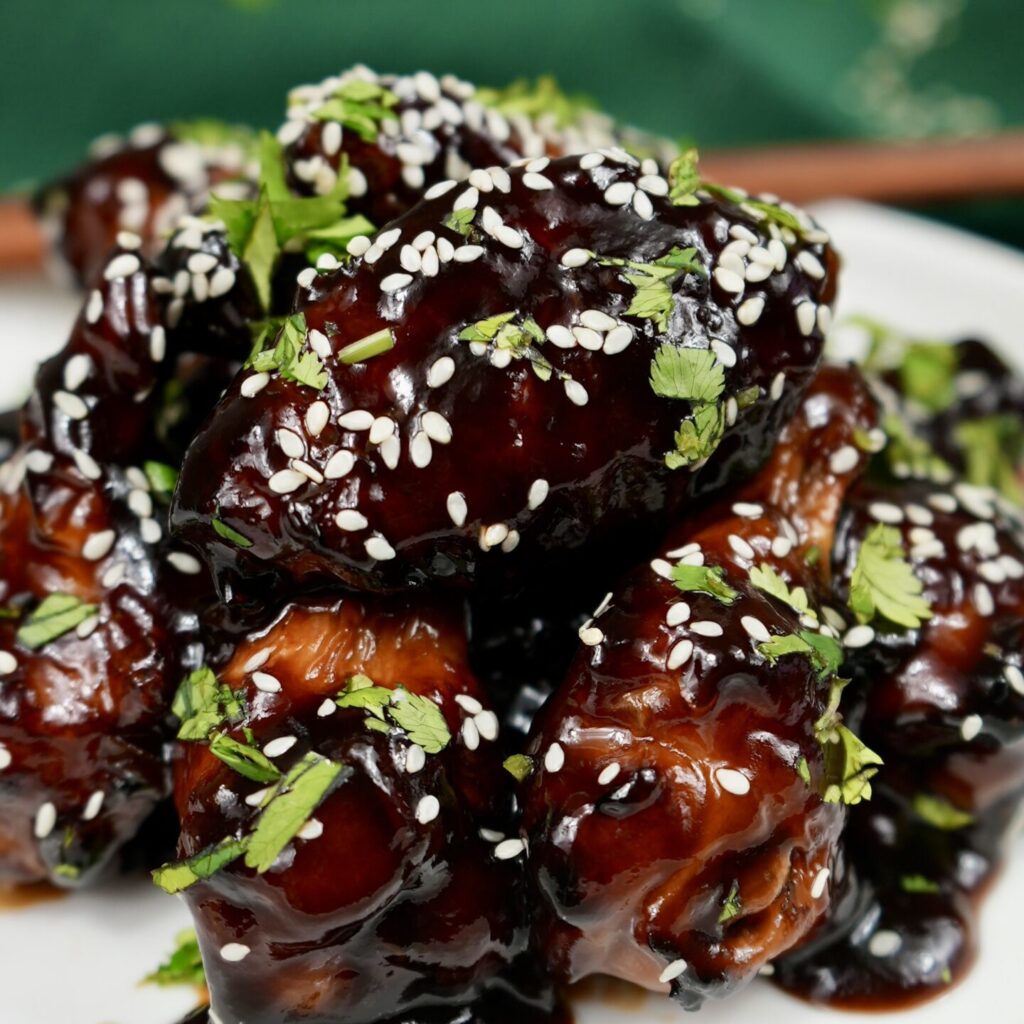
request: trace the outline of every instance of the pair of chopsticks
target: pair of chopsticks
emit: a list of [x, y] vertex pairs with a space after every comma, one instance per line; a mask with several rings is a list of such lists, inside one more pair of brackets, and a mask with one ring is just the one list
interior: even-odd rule
[[[1024, 195], [1024, 131], [1013, 131], [983, 138], [902, 143], [881, 142], [823, 143], [701, 152], [701, 171], [707, 178], [761, 193], [773, 193], [800, 204], [822, 199], [840, 197], [891, 203], [916, 203], [993, 196]], [[40, 268], [46, 255], [46, 242], [29, 207], [21, 200], [0, 201], [0, 273]]]

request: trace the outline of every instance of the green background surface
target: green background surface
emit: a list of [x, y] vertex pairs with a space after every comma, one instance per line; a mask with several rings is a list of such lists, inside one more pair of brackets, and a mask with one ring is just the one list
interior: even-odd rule
[[[288, 86], [315, 80], [360, 60], [382, 71], [449, 70], [479, 83], [500, 84], [522, 75], [553, 72], [566, 89], [586, 92], [612, 113], [637, 125], [711, 146], [808, 139], [979, 134], [1024, 123], [1024, 5], [1013, 0], [522, 0], [504, 3], [317, 0], [52, 0], [0, 0], [0, 188], [43, 179], [78, 160], [92, 137], [144, 121], [206, 114], [273, 127], [280, 122]], [[1024, 247], [1024, 201], [970, 202], [930, 208], [928, 212]]]

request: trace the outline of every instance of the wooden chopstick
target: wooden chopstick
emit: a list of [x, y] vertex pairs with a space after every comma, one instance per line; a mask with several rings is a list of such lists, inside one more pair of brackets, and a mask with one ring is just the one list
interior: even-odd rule
[[981, 138], [900, 143], [886, 142], [821, 143], [701, 152], [701, 173], [709, 179], [755, 191], [773, 193], [797, 203], [840, 197], [895, 203], [913, 203], [999, 195], [1024, 195], [1024, 130]]
[[[988, 137], [958, 140], [933, 140], [909, 143], [873, 142], [820, 143], [701, 152], [701, 171], [707, 178], [758, 192], [774, 193], [800, 204], [836, 196], [874, 201], [911, 203], [999, 195], [1024, 195], [1024, 131], [1014, 131]], [[0, 200], [0, 273], [40, 268], [45, 260], [48, 245], [27, 203], [16, 199]]]

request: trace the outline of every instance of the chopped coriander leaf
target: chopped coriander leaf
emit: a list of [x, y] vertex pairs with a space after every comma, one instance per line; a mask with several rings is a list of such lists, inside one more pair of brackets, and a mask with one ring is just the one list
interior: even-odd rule
[[795, 215], [778, 204], [755, 199], [735, 190], [702, 179], [700, 187], [730, 202], [753, 211], [762, 219], [779, 227], [791, 230], [799, 236], [803, 234], [806, 228]]
[[469, 236], [477, 210], [473, 208], [464, 208], [453, 211], [447, 215], [443, 221], [444, 226], [466, 237]]
[[349, 683], [346, 688], [336, 699], [337, 706], [343, 708], [351, 708], [363, 710], [381, 721], [385, 720], [384, 709], [390, 705], [393, 697], [393, 691], [387, 688], [374, 685], [372, 683], [368, 686], [354, 685], [354, 681], [368, 678], [364, 676], [355, 676]]
[[965, 466], [964, 476], [970, 484], [992, 487], [1013, 503], [1024, 506], [1024, 485], [1018, 472], [1018, 467], [1024, 459], [1024, 421], [1018, 416], [1010, 414], [997, 414], [992, 416], [966, 420], [957, 425], [954, 432], [955, 441], [963, 455]]
[[98, 606], [83, 602], [78, 597], [68, 594], [51, 594], [44, 599], [26, 618], [17, 631], [17, 640], [25, 647], [36, 650], [68, 633], [95, 614]]
[[811, 778], [809, 765], [805, 757], [801, 756], [797, 763], [796, 768], [797, 773], [802, 780], [809, 786], [811, 782]]
[[502, 326], [506, 324], [514, 318], [515, 311], [498, 314], [478, 321], [469, 325], [459, 333], [458, 339], [473, 342], [484, 342], [493, 340]]
[[813, 649], [808, 641], [798, 634], [793, 634], [774, 635], [768, 640], [758, 644], [757, 649], [771, 664], [775, 664], [778, 659], [793, 654], [804, 654], [811, 656]]
[[376, 230], [375, 225], [361, 214], [340, 217], [326, 226], [313, 228], [304, 233], [304, 254], [311, 265], [316, 265], [321, 256], [328, 254], [343, 262], [351, 258], [346, 248], [352, 239], [360, 235], [372, 235]]
[[409, 739], [420, 746], [428, 754], [436, 754], [445, 748], [451, 740], [451, 735], [446, 722], [437, 704], [427, 698], [400, 688], [395, 692], [395, 699], [387, 712], [397, 725], [406, 732]]
[[200, 987], [205, 984], [205, 975], [196, 933], [193, 929], [187, 929], [178, 933], [175, 938], [175, 949], [156, 970], [143, 979], [144, 983], [162, 986], [185, 985]]
[[931, 826], [944, 831], [955, 831], [974, 824], [974, 817], [970, 814], [961, 810], [943, 798], [919, 792], [913, 799], [913, 807], [918, 816]]
[[894, 413], [887, 413], [883, 419], [883, 429], [888, 439], [884, 454], [889, 470], [897, 477], [909, 475], [918, 478], [926, 478], [938, 481], [952, 480], [954, 474], [950, 466], [938, 455], [924, 439], [916, 435], [910, 425], [900, 416]]
[[56, 875], [72, 880], [77, 879], [81, 874], [81, 868], [75, 865], [64, 863], [58, 863], [53, 870]]
[[245, 851], [249, 842], [248, 837], [241, 839], [229, 837], [185, 860], [164, 865], [152, 872], [154, 883], [168, 893], [173, 895], [186, 889], [200, 880], [208, 878], [240, 857]]
[[[269, 310], [272, 292], [272, 278], [280, 253], [271, 206], [265, 190], [261, 190], [252, 222], [244, 241], [236, 251], [240, 260], [247, 266], [262, 309]], [[213, 208], [211, 200], [211, 213]]]
[[312, 751], [306, 754], [279, 782], [275, 791], [265, 806], [249, 839], [244, 852], [246, 866], [263, 873], [270, 869], [277, 857], [298, 832], [333, 788], [352, 774], [352, 768], [332, 761]]
[[685, 348], [666, 342], [659, 347], [651, 363], [650, 382], [653, 391], [661, 397], [690, 400], [696, 402], [715, 402], [725, 389], [724, 369], [710, 350], [697, 348]]
[[943, 968], [939, 978], [946, 984], [951, 984], [953, 979], [951, 968], [948, 965]]
[[933, 894], [938, 893], [942, 890], [939, 884], [921, 875], [907, 875], [901, 877], [900, 884], [903, 891], [912, 894]]
[[741, 905], [739, 885], [737, 881], [733, 881], [729, 891], [725, 899], [718, 918], [718, 924], [724, 924], [736, 917], [741, 913]]
[[819, 675], [823, 678], [835, 675], [841, 667], [844, 659], [843, 650], [841, 644], [833, 638], [822, 633], [810, 630], [800, 630], [798, 634], [811, 648], [811, 659], [818, 669]]
[[955, 377], [957, 369], [957, 352], [952, 346], [942, 343], [914, 342], [907, 345], [899, 370], [901, 386], [907, 397], [933, 412], [940, 412], [949, 407], [956, 398]]
[[214, 531], [217, 535], [241, 548], [248, 548], [252, 546], [253, 542], [238, 531], [231, 527], [217, 516], [211, 518], [211, 524]]
[[749, 575], [751, 582], [756, 588], [771, 596], [776, 598], [800, 614], [809, 616], [816, 619], [818, 614], [810, 607], [806, 591], [803, 587], [790, 588], [780, 574], [771, 566], [766, 564], [751, 568]]
[[238, 147], [242, 151], [244, 160], [254, 159], [257, 154], [257, 136], [253, 129], [243, 125], [232, 124], [213, 118], [198, 118], [191, 120], [173, 121], [168, 126], [168, 133], [178, 141], [192, 142], [202, 147], [217, 148], [228, 146]]
[[867, 746], [844, 725], [836, 726], [834, 738], [822, 744], [825, 760], [826, 787], [822, 798], [827, 802], [854, 805], [871, 798], [872, 792], [870, 781], [883, 763], [881, 758]]
[[693, 566], [680, 563], [672, 567], [672, 578], [677, 588], [681, 591], [707, 594], [725, 605], [731, 605], [739, 595], [725, 580], [723, 568], [716, 566]]
[[340, 86], [331, 97], [312, 114], [317, 120], [336, 121], [357, 134], [366, 142], [373, 142], [377, 139], [382, 122], [386, 120], [396, 120], [397, 116], [392, 108], [398, 103], [398, 97], [388, 89], [371, 82], [355, 79]]
[[861, 623], [867, 623], [879, 615], [898, 625], [910, 628], [917, 628], [932, 615], [928, 601], [922, 597], [923, 585], [915, 575], [911, 564], [907, 561], [900, 532], [894, 527], [879, 523], [872, 528], [861, 543], [851, 580], [848, 604]]
[[[307, 342], [307, 328], [304, 314], [298, 313], [279, 320], [271, 319], [254, 326], [254, 343], [246, 366], [258, 372], [268, 372], [278, 371], [284, 379], [321, 390], [326, 386], [329, 377], [318, 355], [311, 350], [302, 351]], [[274, 328], [279, 325], [275, 346], [271, 350], [264, 347], [273, 335]]]
[[280, 770], [259, 750], [253, 746], [242, 743], [223, 733], [219, 733], [210, 737], [209, 744], [210, 752], [228, 766], [246, 778], [258, 782], [266, 783], [276, 781], [281, 775]]
[[534, 82], [527, 78], [518, 79], [503, 88], [481, 87], [477, 89], [474, 99], [507, 115], [521, 114], [534, 118], [553, 118], [559, 127], [567, 127], [577, 122], [583, 113], [596, 108], [594, 101], [583, 93], [568, 94], [563, 91], [554, 77], [550, 75], [541, 75]]
[[700, 202], [694, 194], [700, 186], [701, 182], [698, 166], [699, 155], [697, 149], [689, 148], [676, 157], [669, 167], [668, 178], [670, 188], [669, 197], [674, 205], [682, 205], [689, 206], [696, 205]]
[[21, 617], [21, 613], [19, 609], [8, 606], [0, 606], [0, 620], [13, 620]]
[[506, 771], [519, 782], [523, 782], [527, 778], [534, 772], [535, 766], [534, 759], [527, 755], [521, 754], [514, 754], [505, 759], [503, 766]]
[[347, 364], [359, 363], [388, 351], [395, 347], [396, 341], [393, 329], [385, 327], [343, 347], [337, 352], [337, 357], [340, 362]]
[[161, 498], [169, 499], [176, 487], [179, 471], [166, 464], [155, 461], [144, 461], [143, 470], [153, 492]]
[[203, 741], [216, 729], [226, 722], [233, 723], [241, 719], [244, 709], [239, 696], [227, 686], [220, 684], [212, 670], [204, 666], [189, 674], [180, 684], [172, 702], [171, 711], [181, 722], [176, 738], [186, 741]]
[[665, 454], [664, 459], [666, 466], [673, 470], [702, 463], [712, 455], [720, 443], [725, 431], [725, 408], [721, 403], [697, 403], [693, 408], [691, 415], [683, 420], [674, 435], [675, 449]]

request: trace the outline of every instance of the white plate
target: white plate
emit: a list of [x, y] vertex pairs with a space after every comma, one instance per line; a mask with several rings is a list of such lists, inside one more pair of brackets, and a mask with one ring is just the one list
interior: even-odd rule
[[[138, 986], [139, 979], [157, 964], [188, 919], [184, 906], [140, 879], [21, 909], [0, 910], [0, 960], [3, 984], [0, 1009], [2, 1024], [171, 1024], [195, 1004], [192, 992]], [[1024, 257], [983, 240], [878, 207], [838, 201], [819, 207], [816, 214], [832, 234], [845, 262], [838, 316], [855, 311], [875, 316], [909, 332], [948, 339], [971, 333], [988, 338], [1024, 368]], [[963, 1024], [976, 1018], [1006, 1024], [1024, 1021], [1015, 986], [1021, 969], [1020, 908], [1024, 906], [1024, 855], [1011, 864], [987, 903], [983, 915], [980, 961], [966, 981], [939, 1000], [899, 1016], [900, 1024]], [[0, 376], [0, 408], [23, 397], [34, 363], [60, 346], [77, 305], [72, 296], [36, 282], [0, 280], [0, 352], [5, 370]], [[877, 1014], [844, 1014], [805, 1005], [760, 982], [723, 1003], [707, 1005], [697, 1019], [702, 1024], [755, 1024], [783, 1019], [789, 1024], [877, 1022]], [[630, 992], [626, 1000], [620, 987], [603, 995], [596, 989], [576, 1002], [576, 1024], [683, 1024], [681, 1011], [667, 1000]]]

